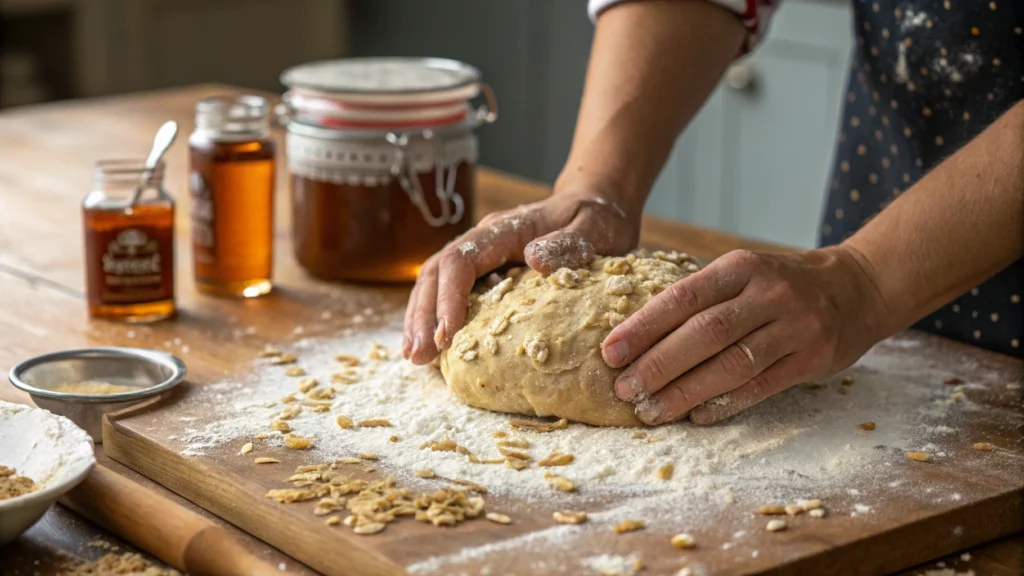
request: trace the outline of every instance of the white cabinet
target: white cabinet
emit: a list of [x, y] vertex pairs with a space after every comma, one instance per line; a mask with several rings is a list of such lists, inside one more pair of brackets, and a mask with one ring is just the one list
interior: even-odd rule
[[852, 46], [852, 12], [847, 2], [792, 0], [782, 2], [766, 39], [750, 56], [740, 60], [678, 141], [646, 207], [652, 213], [746, 236], [796, 246], [814, 247], [825, 197]]

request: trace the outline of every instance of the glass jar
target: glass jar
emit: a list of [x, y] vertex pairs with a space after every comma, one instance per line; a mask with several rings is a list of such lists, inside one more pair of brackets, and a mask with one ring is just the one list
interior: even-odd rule
[[[280, 80], [290, 89], [285, 95], [283, 115], [287, 121], [286, 145], [292, 190], [293, 235], [297, 260], [308, 272], [323, 279], [377, 282], [406, 282], [414, 280], [426, 259], [471, 227], [478, 145], [474, 128], [497, 119], [496, 107], [490, 90], [480, 82], [479, 71], [459, 62], [438, 59], [360, 58], [308, 64], [285, 71]], [[469, 102], [484, 91], [489, 105], [474, 109]]]
[[222, 296], [255, 297], [270, 293], [272, 286], [275, 163], [275, 145], [270, 135], [269, 110], [266, 100], [260, 96], [243, 95], [206, 98], [196, 104], [196, 127], [189, 139], [190, 155], [191, 224], [194, 271], [197, 289], [201, 292]]
[[89, 311], [92, 317], [138, 322], [154, 321], [172, 316], [175, 312], [174, 293], [174, 202], [163, 186], [164, 165], [162, 161], [148, 176], [142, 160], [107, 160], [95, 162], [93, 188], [83, 202], [83, 213], [86, 279]]

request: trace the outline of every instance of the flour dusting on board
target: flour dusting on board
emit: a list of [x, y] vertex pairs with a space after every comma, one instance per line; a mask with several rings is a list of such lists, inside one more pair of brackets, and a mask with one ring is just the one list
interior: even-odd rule
[[[917, 337], [900, 337], [878, 347], [847, 372], [853, 380], [838, 376], [820, 384], [797, 386], [720, 425], [696, 428], [687, 422], [645, 430], [601, 428], [572, 424], [566, 429], [542, 434], [509, 429], [510, 416], [463, 406], [453, 401], [435, 367], [417, 367], [400, 358], [400, 318], [394, 317], [386, 328], [329, 338], [310, 338], [281, 349], [298, 357], [296, 364], [325, 388], [331, 388], [332, 375], [346, 368], [334, 357], [348, 355], [360, 358], [358, 383], [333, 385], [334, 397], [313, 402], [297, 391], [301, 378], [285, 376], [286, 367], [256, 360], [247, 376], [194, 389], [179, 407], [185, 412], [201, 405], [222, 406], [221, 420], [206, 423], [186, 422], [173, 439], [184, 456], [234, 454], [251, 441], [255, 450], [237, 458], [281, 455], [285, 450], [282, 433], [269, 429], [273, 417], [289, 406], [308, 404], [287, 422], [294, 434], [313, 439], [313, 446], [302, 455], [309, 464], [370, 452], [377, 453], [379, 471], [416, 490], [432, 487], [413, 471], [431, 468], [439, 477], [466, 479], [485, 486], [492, 497], [588, 510], [591, 521], [581, 526], [555, 525], [494, 543], [473, 546], [406, 566], [412, 574], [457, 574], [460, 566], [531, 549], [527, 564], [544, 562], [543, 570], [576, 573], [593, 566], [556, 552], [628, 518], [640, 518], [678, 532], [693, 529], [693, 521], [739, 502], [745, 507], [823, 497], [832, 514], [874, 515], [870, 494], [886, 491], [933, 502], [956, 501], [961, 495], [918, 485], [900, 473], [907, 451], [927, 451], [934, 464], [943, 462], [953, 442], [971, 442], [958, 436], [958, 426], [975, 408], [970, 399], [972, 389], [1005, 387], [1005, 382], [968, 382], [954, 387], [941, 382], [952, 374], [919, 359]], [[531, 467], [518, 471], [503, 465], [471, 463], [464, 454], [426, 450], [424, 445], [449, 439], [483, 460], [500, 458], [494, 432], [529, 441], [526, 451], [535, 462], [556, 451], [574, 456], [573, 463], [556, 469], [580, 488], [572, 495], [554, 492], [543, 477], [550, 468]], [[355, 422], [385, 418], [392, 426], [340, 428], [336, 422], [338, 414]], [[661, 479], [657, 471], [668, 463], [675, 467], [670, 479]], [[587, 506], [602, 499], [615, 503], [596, 510]], [[1010, 463], [1015, 454], [992, 453]], [[865, 422], [875, 423], [872, 431], [860, 429]], [[290, 394], [298, 400], [281, 403]], [[536, 549], [551, 552], [534, 557]], [[321, 413], [310, 410], [319, 402]]]

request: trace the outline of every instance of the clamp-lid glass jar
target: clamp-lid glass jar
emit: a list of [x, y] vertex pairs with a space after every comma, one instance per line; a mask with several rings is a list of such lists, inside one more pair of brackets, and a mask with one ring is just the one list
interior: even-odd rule
[[[404, 282], [414, 280], [425, 260], [471, 226], [478, 144], [473, 129], [498, 117], [493, 95], [474, 67], [453, 60], [405, 58], [354, 58], [301, 65], [283, 72], [281, 82], [290, 89], [284, 96], [282, 115], [287, 122], [286, 146], [292, 189], [293, 234], [297, 261], [312, 274], [325, 279], [382, 282]], [[488, 103], [475, 109], [470, 102], [483, 92]]]

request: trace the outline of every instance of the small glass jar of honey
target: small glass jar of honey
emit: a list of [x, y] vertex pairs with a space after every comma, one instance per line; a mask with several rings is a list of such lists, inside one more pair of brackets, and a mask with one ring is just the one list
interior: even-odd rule
[[[479, 125], [497, 120], [495, 99], [475, 68], [452, 60], [428, 58], [354, 58], [301, 65], [283, 72], [281, 82], [290, 89], [283, 98], [283, 115], [287, 123], [286, 145], [291, 183], [294, 245], [298, 263], [315, 276], [326, 279], [372, 282], [406, 282], [414, 280], [426, 259], [471, 227], [478, 145], [474, 131]], [[489, 103], [474, 109], [470, 102], [483, 92]]]
[[155, 321], [172, 316], [175, 312], [174, 289], [174, 202], [163, 186], [164, 166], [162, 162], [148, 175], [142, 160], [106, 160], [95, 163], [92, 189], [83, 202], [86, 280], [89, 310], [92, 317], [137, 322]]
[[190, 211], [194, 271], [197, 290], [218, 296], [255, 297], [269, 293], [272, 288], [275, 163], [275, 146], [270, 134], [269, 110], [266, 100], [260, 96], [243, 95], [207, 98], [196, 103], [196, 126], [189, 139], [191, 204]]

